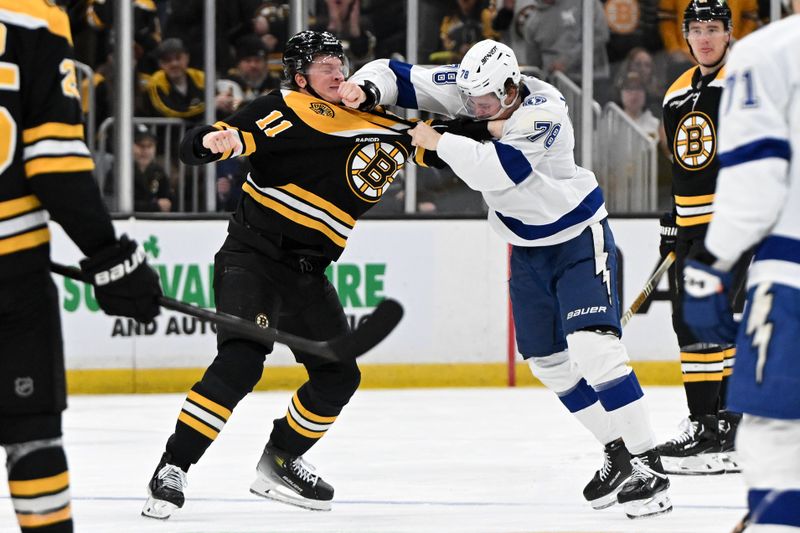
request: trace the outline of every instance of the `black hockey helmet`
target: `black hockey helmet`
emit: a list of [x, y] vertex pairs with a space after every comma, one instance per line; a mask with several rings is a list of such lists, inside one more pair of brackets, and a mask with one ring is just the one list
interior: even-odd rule
[[284, 77], [288, 82], [294, 84], [294, 74], [298, 72], [305, 73], [306, 67], [312, 62], [314, 58], [321, 55], [337, 57], [346, 65], [346, 59], [342, 45], [338, 38], [331, 33], [326, 31], [305, 30], [294, 35], [287, 41], [283, 55]]
[[722, 21], [726, 31], [732, 31], [732, 16], [731, 11], [725, 0], [691, 0], [684, 12], [682, 28], [684, 36], [687, 36], [689, 31], [689, 25], [692, 21], [705, 22], [716, 20]]

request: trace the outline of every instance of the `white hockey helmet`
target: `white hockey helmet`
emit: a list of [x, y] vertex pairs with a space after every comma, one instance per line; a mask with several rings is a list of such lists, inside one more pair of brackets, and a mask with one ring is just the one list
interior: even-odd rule
[[514, 85], [518, 85], [521, 79], [520, 69], [513, 50], [505, 44], [488, 39], [477, 43], [468, 50], [460, 64], [456, 81], [464, 102], [466, 115], [478, 118], [496, 118], [479, 115], [475, 108], [475, 98], [493, 94], [499, 100], [500, 108], [498, 115], [513, 104], [505, 104], [507, 93], [506, 86], [507, 80], [511, 79]]

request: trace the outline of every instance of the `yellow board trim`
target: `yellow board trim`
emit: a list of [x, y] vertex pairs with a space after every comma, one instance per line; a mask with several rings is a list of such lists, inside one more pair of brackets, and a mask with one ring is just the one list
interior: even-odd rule
[[256, 192], [249, 183], [244, 183], [242, 189], [252, 197], [257, 202], [273, 210], [292, 221], [303, 226], [316, 230], [322, 233], [339, 247], [344, 248], [346, 244], [346, 240], [337, 234], [326, 225], [319, 221], [302, 214]]
[[30, 480], [18, 481], [9, 480], [8, 485], [12, 497], [30, 497], [62, 491], [69, 486], [69, 472], [65, 471], [54, 476]]
[[722, 370], [721, 372], [707, 373], [701, 373], [683, 374], [683, 383], [708, 382], [714, 382], [721, 381], [723, 377], [724, 372]]
[[6, 201], [0, 201], [0, 219], [8, 218], [31, 211], [37, 208], [41, 207], [41, 203], [35, 195], [28, 195], [26, 196]]
[[68, 520], [71, 518], [71, 505], [67, 505], [67, 506], [57, 511], [45, 514], [23, 514], [17, 513], [17, 518], [18, 522], [21, 527], [32, 528], [47, 526]]
[[318, 439], [322, 437], [326, 432], [320, 432], [310, 431], [298, 425], [293, 419], [288, 411], [286, 417], [289, 426], [296, 432], [305, 437], [314, 439]]
[[327, 212], [341, 222], [348, 225], [352, 228], [356, 222], [354, 218], [330, 202], [317, 195], [298, 186], [290, 183], [276, 188], [284, 190]]
[[187, 398], [193, 402], [196, 403], [209, 410], [221, 417], [222, 417], [226, 422], [233, 412], [223, 406], [204, 397], [192, 390], [187, 393]]
[[297, 410], [303, 417], [312, 422], [324, 424], [328, 424], [332, 423], [336, 420], [337, 416], [330, 416], [328, 417], [317, 415], [309, 411], [302, 405], [300, 401], [297, 393], [296, 392], [292, 399], [294, 405]]
[[52, 122], [48, 122], [35, 127], [24, 130], [22, 136], [24, 144], [29, 144], [45, 138], [80, 139], [84, 139], [84, 128], [82, 124], [71, 124]]
[[[380, 364], [370, 364], [360, 365], [362, 376], [360, 389], [471, 387], [507, 387], [508, 369], [504, 362], [492, 363]], [[129, 368], [125, 369], [77, 369], [66, 371], [69, 394], [186, 393], [204, 374], [206, 368]], [[676, 361], [635, 361], [631, 363], [635, 371], [642, 386], [682, 386], [680, 363]], [[302, 365], [282, 367], [266, 367], [263, 377], [255, 387], [255, 391], [296, 390], [309, 379]], [[516, 382], [518, 386], [541, 386], [540, 382], [533, 377], [527, 364], [519, 361], [515, 369]]]
[[45, 227], [32, 232], [25, 233], [5, 239], [0, 239], [0, 255], [5, 255], [27, 249], [34, 248], [50, 241], [50, 234], [49, 229]]
[[39, 158], [30, 160], [25, 163], [25, 171], [28, 178], [41, 174], [50, 173], [62, 173], [71, 172], [90, 171], [94, 170], [94, 165], [93, 160], [89, 157], [67, 156], [65, 157]]
[[706, 353], [698, 353], [680, 352], [680, 361], [683, 363], [718, 363], [723, 362], [725, 352], [719, 351], [720, 352]]
[[181, 411], [177, 419], [203, 435], [212, 440], [216, 439], [219, 433], [219, 432], [211, 428], [200, 421]]
[[683, 196], [675, 195], [674, 197], [676, 205], [683, 207], [695, 206], [699, 205], [710, 204], [714, 201], [715, 194], [707, 194], [709, 195], [693, 196]]

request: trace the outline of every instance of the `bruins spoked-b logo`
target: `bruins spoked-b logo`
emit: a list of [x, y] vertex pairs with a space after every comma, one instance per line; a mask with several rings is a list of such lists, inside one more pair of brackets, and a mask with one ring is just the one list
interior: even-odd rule
[[685, 116], [676, 131], [674, 139], [674, 153], [679, 164], [687, 170], [694, 171], [703, 169], [710, 163], [714, 156], [716, 148], [716, 136], [713, 123], [707, 115], [698, 111], [693, 111]]
[[347, 174], [348, 184], [356, 196], [367, 202], [374, 203], [378, 201], [394, 180], [397, 174], [403, 167], [408, 155], [403, 147], [389, 142], [376, 141], [356, 145], [350, 154], [347, 162], [348, 170]]
[[335, 113], [332, 107], [330, 105], [320, 102], [314, 101], [310, 103], [310, 108], [314, 113], [331, 118], [335, 117]]

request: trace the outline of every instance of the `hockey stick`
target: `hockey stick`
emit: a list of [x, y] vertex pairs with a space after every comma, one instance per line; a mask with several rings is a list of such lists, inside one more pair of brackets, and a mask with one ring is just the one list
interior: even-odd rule
[[[217, 311], [211, 311], [164, 296], [159, 296], [158, 303], [164, 308], [176, 311], [229, 328], [241, 336], [260, 343], [276, 342], [301, 351], [308, 352], [330, 361], [338, 361], [359, 357], [380, 343], [399, 323], [403, 315], [403, 309], [399, 302], [389, 299], [380, 302], [368, 319], [359, 327], [351, 332], [328, 341], [316, 341], [304, 338], [269, 327], [262, 327], [236, 316]], [[53, 272], [72, 279], [87, 282], [79, 268], [54, 263], [50, 265]]]
[[626, 325], [655, 289], [659, 281], [675, 260], [675, 252], [670, 252], [662, 261], [652, 275], [646, 282], [642, 290], [622, 317], [621, 322], [622, 328]]

